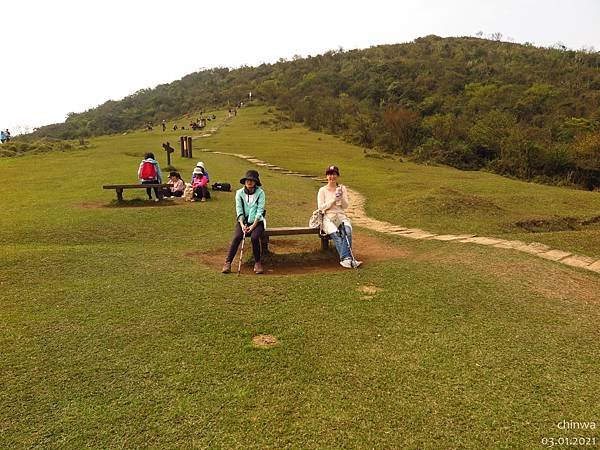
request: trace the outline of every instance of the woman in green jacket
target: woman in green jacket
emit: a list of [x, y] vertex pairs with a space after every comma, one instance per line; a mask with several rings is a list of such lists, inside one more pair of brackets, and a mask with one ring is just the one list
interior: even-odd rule
[[254, 170], [249, 170], [239, 183], [245, 186], [238, 190], [235, 195], [237, 222], [235, 229], [234, 235], [222, 272], [227, 273], [231, 273], [231, 265], [240, 244], [247, 235], [251, 237], [254, 260], [255, 259], [254, 272], [258, 274], [264, 273], [261, 262], [261, 250], [260, 239], [265, 229], [264, 223], [265, 193], [261, 186], [258, 172]]

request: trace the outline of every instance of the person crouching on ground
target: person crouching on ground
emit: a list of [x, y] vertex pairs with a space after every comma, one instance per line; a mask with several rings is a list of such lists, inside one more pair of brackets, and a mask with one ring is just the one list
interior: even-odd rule
[[193, 173], [192, 186], [194, 194], [192, 201], [196, 201], [198, 198], [202, 202], [206, 201], [210, 196], [207, 186], [208, 184], [208, 178], [202, 168], [196, 167]]
[[265, 229], [264, 219], [265, 205], [266, 200], [265, 193], [261, 186], [258, 172], [254, 170], [249, 170], [239, 183], [245, 186], [238, 190], [235, 195], [237, 222], [234, 233], [229, 252], [222, 270], [223, 273], [231, 273], [231, 265], [240, 244], [247, 235], [251, 235], [252, 249], [255, 263], [254, 268], [254, 272], [258, 274], [264, 273], [261, 262], [261, 244], [260, 239]]
[[[200, 168], [202, 169], [204, 174], [207, 178], [208, 183], [210, 183], [210, 177], [208, 172], [205, 166], [204, 162], [200, 161], [196, 164], [195, 168]], [[192, 182], [194, 174], [192, 171]]]
[[[160, 167], [157, 161], [156, 161], [153, 153], [150, 152], [145, 154], [144, 160], [142, 160], [138, 169], [138, 179], [140, 179], [142, 184], [162, 184], [162, 179]], [[156, 197], [155, 201], [157, 202], [161, 199], [158, 187], [153, 189]], [[147, 188], [146, 190], [149, 200], [152, 200], [151, 188]]]
[[319, 189], [317, 199], [318, 209], [324, 213], [323, 222], [323, 230], [333, 241], [340, 258], [340, 264], [346, 268], [351, 268], [360, 266], [363, 261], [356, 261], [352, 256], [352, 228], [351, 223], [346, 215], [344, 210], [348, 208], [349, 204], [346, 187], [337, 183], [340, 173], [338, 167], [334, 166], [329, 166], [326, 170], [327, 184]]
[[168, 188], [164, 188], [162, 192], [164, 197], [182, 197], [185, 188], [185, 184], [181, 177], [179, 173], [175, 171], [171, 171], [169, 175], [169, 179], [167, 183], [170, 185]]

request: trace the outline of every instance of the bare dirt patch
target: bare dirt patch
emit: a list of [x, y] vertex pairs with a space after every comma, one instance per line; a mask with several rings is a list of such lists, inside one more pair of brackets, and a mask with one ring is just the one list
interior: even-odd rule
[[[272, 254], [264, 256], [263, 264], [265, 271], [264, 275], [282, 275], [305, 274], [342, 271], [346, 270], [339, 265], [339, 259], [335, 249], [331, 248], [327, 251], [321, 251], [320, 242], [316, 237], [312, 240], [300, 239], [283, 239], [275, 237], [270, 240], [269, 248]], [[363, 261], [363, 267], [371, 263], [406, 257], [409, 253], [404, 249], [390, 245], [381, 239], [359, 232], [355, 232], [353, 238], [353, 248], [356, 258]], [[193, 258], [217, 271], [221, 270], [228, 248], [224, 247], [210, 252], [190, 252], [185, 255]], [[244, 251], [244, 260], [246, 260], [242, 266], [242, 275], [253, 275], [253, 262], [245, 258], [251, 258], [251, 248], [250, 243], [248, 239]], [[239, 252], [232, 265], [232, 271], [237, 273]]]
[[109, 206], [106, 202], [102, 201], [91, 201], [87, 202], [79, 203], [75, 205], [73, 205], [79, 208], [89, 209], [102, 208]]
[[279, 344], [278, 340], [275, 336], [269, 335], [260, 334], [252, 338], [252, 342], [255, 347], [262, 348], [270, 348]]
[[532, 219], [525, 221], [514, 222], [516, 226], [532, 233], [562, 231], [569, 231], [578, 230], [600, 224], [600, 215], [588, 218], [566, 217], [560, 217], [549, 219]]
[[174, 206], [178, 204], [186, 204], [181, 198], [164, 199], [158, 202], [136, 198], [128, 200], [124, 200], [120, 202], [113, 200], [107, 203], [103, 201], [92, 201], [80, 203], [75, 205], [76, 207], [88, 209], [103, 208], [130, 208], [163, 207]]
[[383, 291], [383, 289], [375, 286], [369, 285], [364, 285], [357, 288], [358, 291], [371, 296], [379, 292]]

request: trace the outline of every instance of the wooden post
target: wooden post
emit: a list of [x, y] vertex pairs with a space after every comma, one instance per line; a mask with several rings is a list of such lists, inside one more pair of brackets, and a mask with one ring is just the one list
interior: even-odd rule
[[170, 143], [168, 142], [162, 144], [163, 149], [164, 149], [167, 154], [167, 165], [170, 166], [171, 164], [171, 159], [170, 154], [174, 151], [170, 145]]
[[192, 138], [190, 135], [187, 139], [187, 143], [188, 157], [190, 158], [194, 157], [192, 155]]
[[182, 135], [180, 138], [180, 142], [181, 156], [182, 158], [185, 157], [185, 149], [184, 138]]
[[269, 236], [265, 233], [267, 232], [263, 232], [260, 239], [261, 245], [261, 254], [266, 255], [270, 254], [269, 247], [268, 248], [269, 240]]

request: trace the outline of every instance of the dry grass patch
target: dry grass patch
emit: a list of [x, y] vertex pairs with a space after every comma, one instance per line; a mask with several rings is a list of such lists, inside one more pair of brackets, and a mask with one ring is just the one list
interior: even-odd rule
[[373, 299], [375, 295], [379, 292], [383, 291], [383, 289], [372, 285], [362, 285], [364, 286], [360, 286], [356, 289], [363, 294], [366, 294], [361, 297], [362, 300], [369, 300]]
[[262, 348], [270, 348], [276, 346], [279, 342], [276, 337], [272, 335], [260, 334], [252, 338], [252, 342], [255, 347]]

